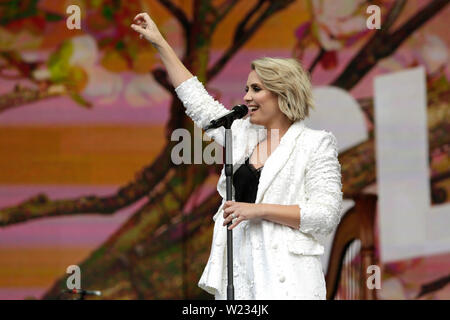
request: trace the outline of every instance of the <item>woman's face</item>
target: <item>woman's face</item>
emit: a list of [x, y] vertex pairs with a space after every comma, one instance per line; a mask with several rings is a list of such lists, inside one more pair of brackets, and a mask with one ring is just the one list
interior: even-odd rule
[[[267, 127], [272, 122], [280, 117], [286, 116], [280, 111], [278, 104], [278, 99], [276, 95], [265, 88], [257, 75], [256, 71], [252, 70], [249, 74], [247, 84], [245, 88], [246, 94], [243, 98], [249, 109], [250, 122], [254, 124], [261, 125]], [[254, 106], [257, 110], [252, 110]]]

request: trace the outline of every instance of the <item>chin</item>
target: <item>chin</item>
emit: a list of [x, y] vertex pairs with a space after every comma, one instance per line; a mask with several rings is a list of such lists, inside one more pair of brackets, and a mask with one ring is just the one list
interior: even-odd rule
[[249, 120], [251, 124], [255, 125], [259, 125], [264, 126], [264, 122], [263, 124], [260, 120], [259, 122], [258, 120], [251, 117], [250, 118]]
[[249, 122], [253, 124], [260, 124], [256, 121], [251, 117], [249, 117]]

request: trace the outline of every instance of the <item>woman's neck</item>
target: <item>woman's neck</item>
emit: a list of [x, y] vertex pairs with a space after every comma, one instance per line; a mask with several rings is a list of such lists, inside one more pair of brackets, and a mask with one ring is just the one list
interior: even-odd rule
[[277, 141], [273, 141], [274, 145], [278, 145], [281, 139], [288, 130], [289, 128], [293, 123], [294, 122], [290, 120], [286, 118], [286, 119], [277, 123], [271, 124], [267, 126], [266, 125], [267, 135], [267, 143], [271, 143], [273, 138], [279, 140]]

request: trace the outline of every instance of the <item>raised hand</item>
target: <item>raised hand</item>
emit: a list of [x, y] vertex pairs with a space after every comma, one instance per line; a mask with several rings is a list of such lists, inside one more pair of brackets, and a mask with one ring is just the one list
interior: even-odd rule
[[183, 82], [193, 77], [189, 70], [187, 69], [171, 47], [161, 34], [157, 26], [147, 13], [140, 13], [133, 19], [134, 23], [130, 27], [138, 33], [141, 38], [144, 38], [150, 42], [158, 52], [163, 63], [167, 70], [168, 76], [174, 88], [178, 87]]
[[138, 13], [134, 19], [134, 24], [130, 25], [132, 29], [139, 33], [140, 38], [144, 38], [152, 43], [153, 46], [158, 47], [165, 41], [158, 28], [154, 22], [147, 13]]

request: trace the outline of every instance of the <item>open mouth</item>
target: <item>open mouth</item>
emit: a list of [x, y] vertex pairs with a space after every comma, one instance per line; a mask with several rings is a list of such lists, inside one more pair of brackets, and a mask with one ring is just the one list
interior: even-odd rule
[[259, 109], [259, 106], [249, 106], [248, 108], [250, 112], [251, 113], [252, 113]]

